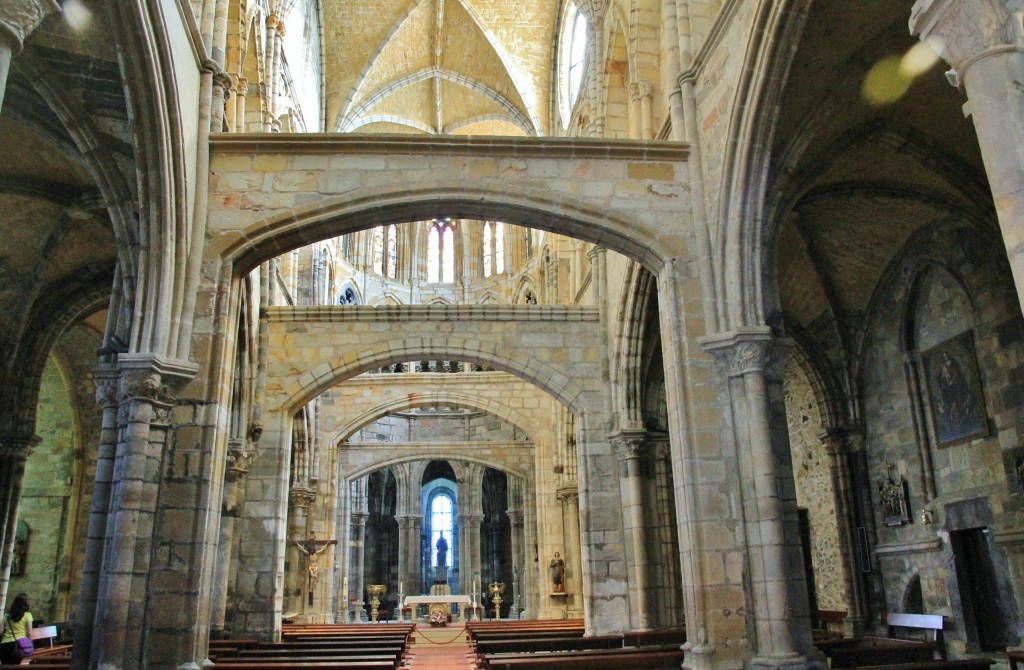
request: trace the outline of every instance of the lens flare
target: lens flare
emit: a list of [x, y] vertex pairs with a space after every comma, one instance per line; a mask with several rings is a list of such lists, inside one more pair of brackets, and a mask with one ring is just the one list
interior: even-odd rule
[[899, 69], [901, 74], [911, 79], [915, 78], [925, 73], [938, 62], [939, 56], [929, 45], [923, 42], [919, 42], [906, 53], [901, 60]]
[[92, 11], [84, 5], [81, 0], [65, 0], [62, 9], [65, 21], [72, 30], [76, 32], [81, 32], [87, 29], [92, 20]]
[[915, 79], [930, 70], [939, 60], [939, 55], [930, 47], [922, 42], [915, 45], [901, 56], [897, 55], [889, 56], [877, 62], [868, 72], [863, 82], [862, 93], [866, 101], [873, 106], [882, 106], [894, 103], [904, 96]]

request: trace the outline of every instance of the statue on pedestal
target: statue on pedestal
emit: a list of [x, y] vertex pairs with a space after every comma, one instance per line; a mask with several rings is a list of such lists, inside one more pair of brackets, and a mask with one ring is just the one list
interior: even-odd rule
[[565, 561], [556, 550], [549, 564], [550, 569], [553, 593], [565, 593]]

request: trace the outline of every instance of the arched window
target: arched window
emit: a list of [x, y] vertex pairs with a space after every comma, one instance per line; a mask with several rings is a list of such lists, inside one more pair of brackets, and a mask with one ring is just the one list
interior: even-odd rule
[[386, 256], [386, 276], [393, 279], [396, 277], [397, 269], [397, 226], [392, 224], [387, 227]]
[[504, 237], [503, 224], [499, 222], [485, 222], [483, 232], [483, 276], [488, 277], [503, 273], [505, 268], [504, 249]]
[[585, 71], [585, 65], [588, 42], [588, 27], [586, 18], [578, 9], [574, 2], [569, 2], [566, 7], [565, 14], [563, 18], [559, 52], [559, 102], [563, 127], [568, 127], [573, 107], [578, 99]]
[[372, 271], [383, 275], [384, 243], [384, 227], [378, 227], [373, 230], [372, 253]]
[[431, 538], [430, 542], [431, 552], [431, 560], [430, 565], [437, 565], [437, 543], [442, 531], [449, 545], [449, 557], [446, 561], [446, 565], [451, 565], [451, 555], [453, 532], [453, 501], [447, 494], [439, 494], [432, 499], [430, 507], [431, 521]]
[[453, 224], [447, 220], [434, 220], [429, 224], [427, 258], [427, 281], [431, 283], [454, 283], [455, 260], [454, 231]]

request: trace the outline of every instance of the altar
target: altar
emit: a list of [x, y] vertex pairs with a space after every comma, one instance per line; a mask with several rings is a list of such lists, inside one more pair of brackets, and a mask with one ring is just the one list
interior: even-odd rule
[[[471, 605], [472, 601], [470, 595], [458, 595], [448, 594], [446, 595], [432, 595], [406, 596], [403, 602], [403, 607], [408, 607], [413, 608], [419, 605], [444, 604], [448, 605], [459, 604], [459, 616], [453, 620], [459, 622], [464, 622], [465, 611], [467, 606]], [[416, 613], [414, 609], [413, 618], [415, 619]]]

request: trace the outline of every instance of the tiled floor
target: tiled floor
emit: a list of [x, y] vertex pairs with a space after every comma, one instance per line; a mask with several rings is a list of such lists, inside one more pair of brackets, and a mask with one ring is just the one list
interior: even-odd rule
[[405, 667], [414, 670], [472, 670], [476, 668], [475, 659], [469, 648], [465, 628], [452, 626], [435, 628], [427, 626], [418, 626], [415, 632], [415, 643], [411, 646]]

